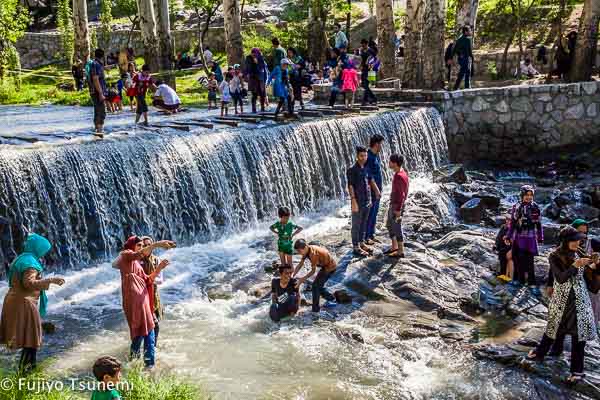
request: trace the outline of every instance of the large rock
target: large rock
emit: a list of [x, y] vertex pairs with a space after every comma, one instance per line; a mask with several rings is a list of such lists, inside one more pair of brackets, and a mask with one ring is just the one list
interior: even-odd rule
[[560, 222], [570, 224], [574, 220], [578, 218], [582, 218], [589, 221], [598, 218], [600, 215], [600, 209], [583, 204], [574, 204], [572, 205], [568, 205], [562, 209], [561, 209], [559, 218]]
[[482, 206], [488, 209], [498, 209], [500, 205], [501, 201], [501, 197], [498, 193], [493, 193], [490, 191], [483, 190], [474, 194], [473, 197], [481, 199]]
[[561, 225], [552, 223], [546, 223], [548, 224], [543, 224], [544, 244], [555, 245], [553, 244], [558, 244], [559, 240], [558, 239], [558, 235], [560, 231], [561, 227]]
[[466, 223], [471, 224], [478, 224], [481, 222], [482, 214], [482, 200], [478, 198], [473, 198], [466, 203], [461, 206], [459, 210], [459, 215], [462, 220]]
[[468, 180], [463, 164], [450, 164], [438, 169], [433, 172], [433, 178], [434, 182], [439, 183], [445, 183], [454, 182], [462, 184], [467, 182]]

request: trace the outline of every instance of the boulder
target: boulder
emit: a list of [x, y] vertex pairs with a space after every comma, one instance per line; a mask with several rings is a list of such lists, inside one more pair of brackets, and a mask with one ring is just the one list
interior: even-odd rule
[[483, 190], [474, 194], [473, 197], [481, 199], [482, 206], [488, 209], [498, 209], [500, 205], [501, 201], [501, 195]]
[[219, 300], [227, 300], [233, 298], [233, 290], [230, 284], [221, 285], [212, 287], [206, 289], [206, 294], [210, 301]]
[[554, 203], [552, 203], [544, 207], [542, 211], [542, 215], [548, 218], [555, 220], [559, 218], [561, 211], [561, 209]]
[[438, 169], [433, 172], [433, 181], [437, 183], [445, 183], [454, 182], [462, 184], [467, 182], [468, 180], [463, 164], [450, 164]]
[[570, 223], [574, 220], [578, 218], [582, 218], [589, 221], [598, 218], [600, 215], [600, 209], [584, 204], [575, 204], [569, 205], [561, 209], [559, 219], [561, 223]]
[[342, 289], [334, 292], [334, 296], [335, 298], [337, 303], [342, 304], [347, 304], [352, 303], [353, 298], [346, 290]]
[[559, 195], [554, 198], [554, 202], [557, 206], [561, 208], [566, 206], [569, 204], [573, 203], [575, 200], [573, 194], [569, 192], [565, 191], [559, 193]]
[[553, 223], [547, 223], [542, 226], [544, 238], [544, 244], [555, 245], [553, 244], [558, 244], [558, 235], [560, 231], [561, 227], [561, 225]]
[[482, 217], [482, 200], [478, 198], [473, 198], [466, 203], [461, 206], [459, 210], [459, 216], [465, 223], [470, 224], [480, 224]]

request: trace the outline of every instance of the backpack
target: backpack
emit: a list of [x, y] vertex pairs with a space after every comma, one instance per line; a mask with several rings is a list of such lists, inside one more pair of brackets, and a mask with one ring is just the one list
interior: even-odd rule
[[93, 66], [94, 60], [91, 59], [87, 61], [85, 65], [85, 78], [89, 85], [91, 85], [91, 70]]

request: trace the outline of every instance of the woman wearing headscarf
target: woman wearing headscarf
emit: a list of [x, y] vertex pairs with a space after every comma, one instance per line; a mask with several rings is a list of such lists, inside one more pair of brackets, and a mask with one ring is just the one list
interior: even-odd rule
[[252, 112], [257, 113], [256, 105], [257, 99], [260, 99], [261, 112], [265, 112], [266, 94], [266, 84], [268, 77], [268, 68], [263, 56], [258, 48], [253, 48], [250, 54], [246, 58], [245, 66], [246, 66], [245, 76], [248, 83], [248, 89], [252, 94], [251, 100], [252, 104]]
[[138, 357], [140, 353], [141, 342], [144, 341], [144, 359], [146, 367], [152, 368], [155, 364], [154, 307], [154, 303], [152, 289], [156, 278], [169, 263], [164, 261], [150, 274], [145, 273], [140, 261], [149, 256], [153, 250], [157, 248], [170, 249], [176, 246], [173, 241], [159, 241], [144, 247], [142, 239], [137, 236], [131, 236], [125, 243], [122, 251], [114, 264], [121, 271], [123, 309], [130, 329], [131, 345], [131, 357]]
[[52, 246], [46, 238], [40, 235], [33, 233], [28, 235], [24, 245], [24, 251], [11, 264], [8, 271], [9, 289], [4, 300], [0, 322], [0, 343], [5, 345], [10, 349], [22, 349], [19, 365], [21, 371], [28, 372], [36, 367], [37, 350], [42, 346], [42, 328], [41, 319], [46, 315], [47, 301], [46, 291], [51, 284], [60, 286], [64, 284], [64, 279], [57, 277], [42, 279], [42, 274], [44, 270], [41, 260], [50, 250]]
[[534, 264], [534, 258], [538, 253], [538, 243], [543, 242], [543, 231], [541, 221], [541, 212], [539, 207], [534, 201], [534, 188], [528, 185], [523, 185], [520, 190], [520, 200], [512, 207], [510, 224], [507, 239], [512, 242], [512, 252], [516, 277], [519, 283], [526, 284], [526, 280], [525, 276], [527, 273], [527, 281], [531, 288], [537, 291]]
[[[163, 309], [160, 297], [158, 286], [162, 284], [164, 280], [162, 270], [156, 277], [151, 287], [148, 288], [150, 293], [153, 306], [152, 310], [154, 314], [154, 320], [155, 326], [154, 330], [155, 340], [155, 346], [157, 346], [159, 333], [160, 330], [159, 323], [163, 315]], [[146, 275], [150, 275], [162, 265], [168, 265], [168, 260], [163, 260], [161, 261], [151, 253], [140, 261]], [[147, 236], [142, 237], [143, 247], [147, 247], [153, 244], [154, 242], [152, 238]]]
[[559, 235], [560, 245], [549, 257], [550, 265], [554, 278], [554, 293], [550, 301], [548, 309], [548, 321], [545, 333], [537, 347], [528, 354], [528, 358], [541, 362], [549, 351], [554, 342], [561, 343], [566, 335], [570, 335], [572, 340], [570, 376], [567, 382], [575, 383], [583, 378], [584, 359], [586, 342], [596, 340], [597, 334], [588, 289], [588, 285], [597, 291], [600, 286], [597, 281], [589, 280], [589, 269], [595, 263], [591, 258], [578, 256], [579, 241], [584, 239], [585, 235], [570, 226], [562, 229]]

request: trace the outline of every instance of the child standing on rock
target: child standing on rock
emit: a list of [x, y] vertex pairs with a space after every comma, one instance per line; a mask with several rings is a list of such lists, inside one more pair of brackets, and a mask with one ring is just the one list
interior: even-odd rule
[[280, 220], [271, 226], [270, 229], [274, 234], [278, 235], [278, 249], [281, 265], [292, 265], [293, 243], [293, 238], [304, 229], [301, 227], [296, 225], [290, 221], [291, 212], [288, 207], [279, 207], [278, 214]]
[[230, 84], [232, 77], [231, 73], [227, 73], [224, 81], [220, 84], [219, 88], [221, 95], [221, 117], [228, 115], [228, 107], [231, 100]]
[[352, 61], [348, 61], [342, 72], [342, 89], [344, 93], [345, 105], [346, 108], [350, 108], [353, 106], [354, 102], [355, 93], [358, 87], [359, 83], [358, 73], [354, 64]]
[[494, 247], [494, 251], [498, 253], [500, 265], [500, 270], [498, 278], [506, 282], [513, 280], [513, 272], [512, 251], [511, 249], [512, 245], [510, 239], [507, 238], [511, 219], [511, 215], [506, 215], [505, 223], [501, 227], [496, 238]]
[[[543, 242], [543, 231], [541, 221], [541, 214], [539, 206], [534, 201], [534, 187], [527, 185], [523, 185], [520, 190], [520, 200], [513, 207], [511, 213], [511, 220], [508, 232], [505, 238], [512, 242], [512, 252], [516, 277], [519, 283], [523, 285], [527, 283], [536, 295], [539, 290], [536, 285], [534, 262], [534, 258], [538, 253], [538, 243]], [[525, 277], [527, 274], [527, 281]]]

